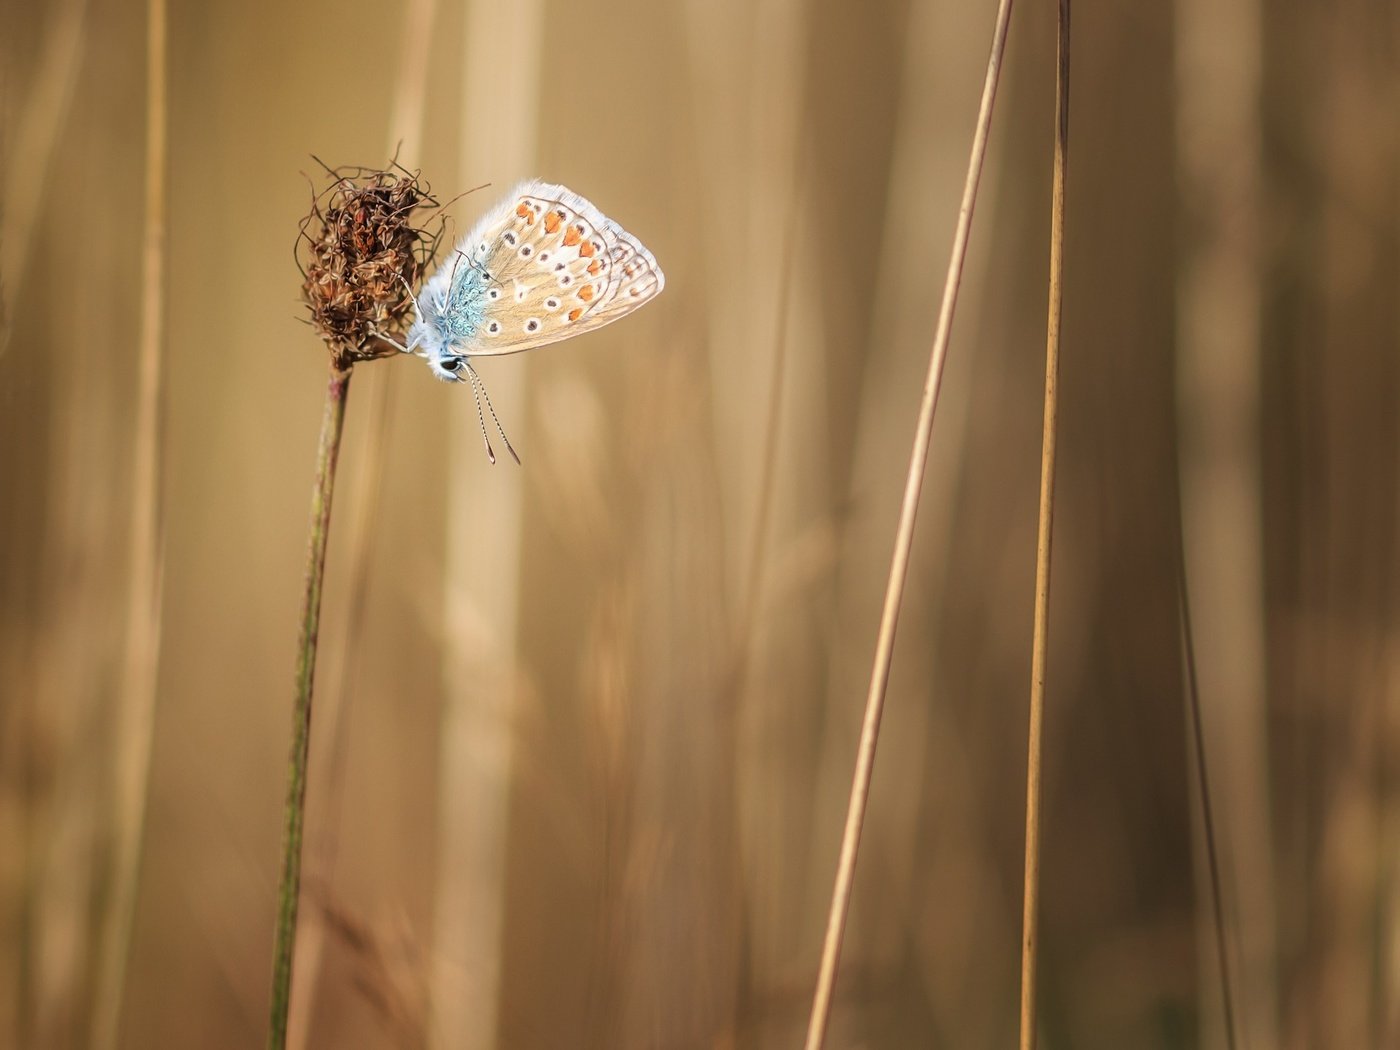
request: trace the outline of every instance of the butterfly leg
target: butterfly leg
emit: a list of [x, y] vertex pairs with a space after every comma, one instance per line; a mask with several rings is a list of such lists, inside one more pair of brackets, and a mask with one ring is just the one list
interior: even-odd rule
[[397, 275], [398, 279], [403, 286], [414, 308], [416, 320], [421, 324], [423, 317], [422, 312], [417, 299], [414, 295], [412, 289], [408, 284], [405, 278], [401, 275]]
[[414, 308], [415, 322], [410, 328], [408, 334], [409, 341], [407, 345], [399, 343], [391, 339], [381, 336], [394, 345], [403, 352], [415, 354], [419, 356], [426, 356], [419, 348], [421, 336], [421, 332], [425, 324], [423, 314], [418, 300], [404, 277], [400, 274], [397, 278], [403, 286]]
[[387, 334], [380, 331], [376, 328], [371, 328], [371, 334], [402, 352], [410, 352], [407, 346]]

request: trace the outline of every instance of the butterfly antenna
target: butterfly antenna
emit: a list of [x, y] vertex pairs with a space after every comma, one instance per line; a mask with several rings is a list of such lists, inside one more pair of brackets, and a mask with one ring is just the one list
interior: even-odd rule
[[460, 264], [463, 259], [467, 260], [469, 267], [474, 266], [469, 257], [459, 249], [454, 249], [455, 255], [453, 262], [453, 267], [449, 278], [447, 295], [444, 310], [449, 309], [453, 292], [455, 291], [456, 285], [456, 278]]
[[459, 261], [465, 259], [469, 267], [479, 271], [485, 279], [490, 279], [490, 275], [481, 264], [473, 259], [459, 248], [454, 249], [459, 258]]
[[472, 258], [468, 253], [464, 252], [459, 248], [454, 248], [456, 259], [455, 258], [452, 274], [452, 283], [455, 285], [457, 270], [461, 262], [465, 261], [470, 269], [478, 271], [484, 279], [490, 280], [490, 275], [481, 264]]
[[[466, 361], [465, 366], [475, 394], [479, 390], [481, 400], [484, 400], [489, 413], [505, 446], [517, 464], [521, 465], [521, 459], [511, 445], [495, 412], [492, 404], [482, 382], [470, 363]], [[480, 407], [478, 401], [478, 411], [480, 416]]]
[[478, 385], [478, 380], [468, 365], [468, 371], [475, 403], [478, 415], [479, 425], [489, 462], [494, 465], [496, 461], [494, 451], [490, 443], [482, 409], [482, 400]]

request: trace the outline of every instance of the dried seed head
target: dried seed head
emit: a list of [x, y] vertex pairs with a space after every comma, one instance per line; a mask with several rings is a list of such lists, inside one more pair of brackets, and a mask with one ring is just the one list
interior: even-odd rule
[[416, 287], [422, 273], [435, 254], [440, 233], [430, 234], [414, 225], [415, 210], [438, 207], [416, 174], [401, 168], [387, 170], [358, 168], [326, 169], [332, 181], [314, 200], [301, 228], [296, 255], [303, 274], [303, 295], [311, 314], [311, 324], [329, 347], [337, 367], [344, 370], [359, 361], [392, 355], [397, 349], [382, 336], [402, 340], [405, 327], [413, 319], [409, 289]]

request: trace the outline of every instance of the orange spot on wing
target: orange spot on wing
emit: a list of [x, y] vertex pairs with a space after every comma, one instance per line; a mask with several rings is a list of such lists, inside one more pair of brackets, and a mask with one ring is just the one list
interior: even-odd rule
[[582, 308], [574, 308], [567, 314], [569, 322], [574, 322], [578, 320], [582, 313]]
[[596, 250], [592, 242], [586, 242], [581, 245], [579, 251], [580, 256], [586, 257], [590, 257], [594, 255]]
[[587, 268], [587, 272], [592, 275], [597, 275], [601, 268], [599, 260], [595, 259]]
[[557, 212], [550, 212], [545, 218], [544, 223], [544, 227], [547, 233], [551, 234], [555, 233], [561, 223], [561, 215]]
[[594, 285], [585, 285], [578, 291], [578, 297], [585, 302], [591, 301], [594, 296]]
[[519, 217], [525, 218], [529, 217], [531, 213], [529, 205], [523, 201], [517, 206], [516, 213]]
[[582, 227], [574, 226], [567, 231], [563, 241], [564, 246], [572, 246], [578, 244], [581, 238]]

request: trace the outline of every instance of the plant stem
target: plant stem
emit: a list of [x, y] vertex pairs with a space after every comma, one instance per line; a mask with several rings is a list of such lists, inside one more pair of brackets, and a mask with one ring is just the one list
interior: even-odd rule
[[819, 1050], [824, 1044], [853, 882], [854, 872], [891, 665], [893, 646], [912, 547], [915, 521], [931, 439], [931, 434], [965, 259], [1009, 25], [1013, 0], [999, 0], [997, 17], [959, 215], [954, 236], [905, 485], [857, 755], [817, 983], [809, 1019], [806, 1050]]
[[284, 819], [284, 849], [279, 887], [270, 1024], [268, 1050], [284, 1050], [286, 1039], [301, 871], [301, 861], [314, 671], [327, 541], [335, 475], [351, 373], [348, 368], [342, 372], [332, 363], [328, 383], [318, 448], [309, 537], [306, 578], [296, 673], [292, 741]]
[[1032, 675], [1029, 710], [1023, 910], [1022, 969], [1020, 1013], [1020, 1050], [1035, 1050], [1037, 1034], [1036, 1017], [1038, 925], [1040, 877], [1040, 792], [1045, 683], [1048, 647], [1049, 597], [1056, 456], [1059, 358], [1062, 311], [1064, 217], [1068, 138], [1070, 0], [1059, 0], [1059, 27], [1057, 61], [1056, 125], [1054, 148], [1046, 365], [1032, 652]]
[[119, 1041], [145, 835], [161, 635], [163, 539], [161, 496], [167, 221], [168, 101], [167, 0], [147, 0], [145, 193], [141, 304], [131, 490], [130, 549], [125, 648], [122, 677], [113, 735], [110, 890], [99, 927], [98, 953], [89, 1036], [92, 1050], [113, 1050]]
[[1212, 909], [1213, 928], [1217, 960], [1220, 972], [1225, 1042], [1228, 1050], [1237, 1050], [1234, 998], [1224, 912], [1222, 882], [1204, 733], [1194, 638], [1190, 609], [1190, 595], [1186, 573], [1183, 529], [1178, 528], [1176, 539], [1177, 577], [1180, 629], [1186, 678], [1187, 706], [1191, 736], [1189, 743], [1195, 754], [1196, 787], [1199, 795]]

